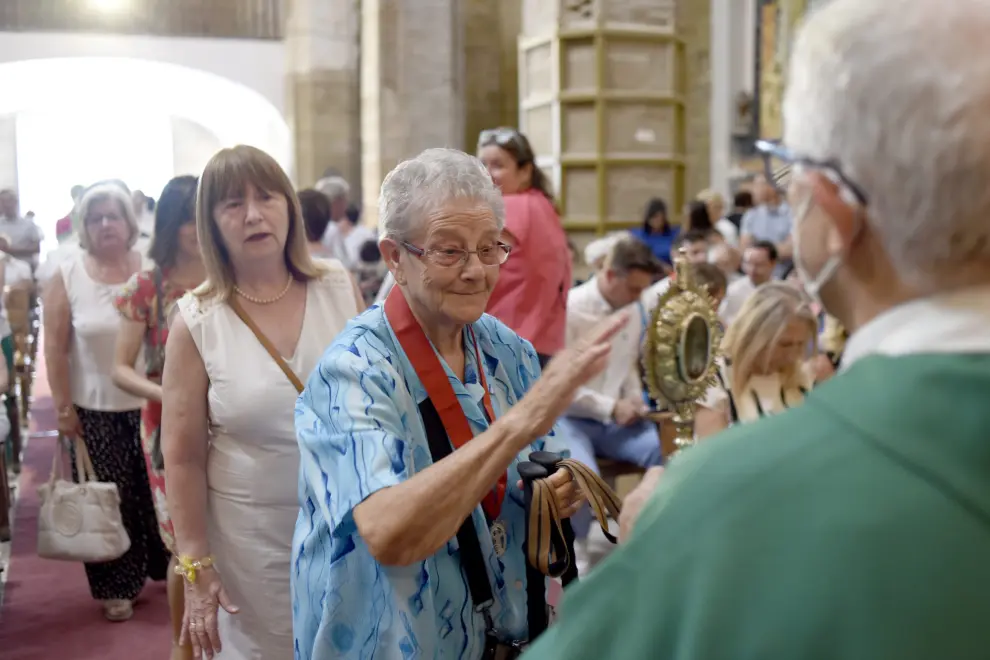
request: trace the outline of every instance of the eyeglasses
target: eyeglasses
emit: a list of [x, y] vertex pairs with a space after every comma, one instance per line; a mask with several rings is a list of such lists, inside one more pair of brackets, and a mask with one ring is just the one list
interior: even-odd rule
[[821, 171], [836, 184], [842, 186], [848, 190], [859, 204], [864, 207], [868, 205], [868, 197], [861, 187], [844, 173], [839, 163], [834, 160], [820, 160], [797, 155], [779, 143], [767, 140], [758, 140], [755, 144], [756, 149], [760, 152], [764, 165], [764, 173], [768, 183], [780, 191], [784, 191], [789, 184], [791, 175], [795, 166], [810, 168]]
[[500, 242], [471, 251], [453, 248], [431, 249], [423, 249], [406, 242], [400, 242], [406, 250], [436, 266], [444, 268], [462, 267], [467, 264], [472, 255], [477, 255], [482, 265], [487, 266], [497, 266], [505, 263], [511, 251], [511, 246]]

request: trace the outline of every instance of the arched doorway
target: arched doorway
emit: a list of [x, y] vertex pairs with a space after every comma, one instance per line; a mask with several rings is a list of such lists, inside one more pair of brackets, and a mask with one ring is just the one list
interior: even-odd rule
[[177, 174], [199, 174], [206, 161], [217, 149], [236, 144], [251, 144], [269, 152], [288, 170], [292, 160], [290, 131], [281, 114], [268, 100], [250, 88], [217, 75], [173, 64], [129, 58], [83, 57], [30, 60], [0, 64], [0, 115], [14, 125], [16, 183], [24, 211], [31, 210], [47, 236], [43, 251], [54, 246], [54, 224], [70, 208], [69, 189], [74, 185], [115, 177], [155, 198], [168, 179]]

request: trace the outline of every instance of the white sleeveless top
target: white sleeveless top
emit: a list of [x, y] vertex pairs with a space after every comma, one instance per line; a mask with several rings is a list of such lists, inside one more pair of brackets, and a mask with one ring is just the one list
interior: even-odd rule
[[[73, 404], [90, 410], [112, 412], [138, 410], [143, 406], [144, 400], [124, 392], [113, 383], [112, 376], [116, 343], [122, 319], [114, 304], [114, 300], [126, 286], [126, 282], [110, 285], [97, 282], [86, 271], [84, 260], [87, 253], [79, 251], [58, 264], [69, 300], [71, 320], [70, 384]], [[139, 373], [144, 372], [144, 356], [142, 351], [135, 366]]]
[[[296, 476], [299, 461], [294, 426], [295, 388], [251, 331], [227, 304], [211, 300], [203, 301], [189, 293], [177, 303], [203, 361], [209, 378], [208, 402], [211, 445], [208, 466], [209, 487], [255, 503], [296, 501]], [[325, 350], [349, 320], [358, 313], [351, 279], [341, 264], [328, 261], [323, 263], [331, 272], [307, 285], [306, 305], [301, 332], [294, 355], [282, 357], [304, 384]], [[280, 474], [292, 473], [289, 480], [273, 479], [273, 470]]]
[[[242, 609], [235, 617], [220, 612], [220, 633], [224, 646], [221, 658], [233, 660], [256, 658], [292, 660], [291, 600], [289, 587], [291, 543], [299, 507], [297, 491], [300, 460], [294, 425], [296, 389], [251, 331], [226, 303], [200, 300], [189, 293], [178, 301], [178, 307], [197, 347], [208, 374], [209, 446], [207, 464], [209, 543], [229, 595]], [[322, 261], [331, 272], [308, 284], [302, 329], [294, 355], [282, 357], [304, 384], [337, 334], [358, 311], [351, 279], [338, 261]]]

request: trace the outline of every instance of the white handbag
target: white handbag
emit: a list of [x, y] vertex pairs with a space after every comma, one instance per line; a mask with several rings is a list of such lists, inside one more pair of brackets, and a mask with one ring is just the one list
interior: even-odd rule
[[41, 506], [39, 511], [37, 553], [42, 558], [77, 562], [98, 563], [117, 559], [129, 550], [131, 541], [123, 525], [120, 510], [120, 497], [116, 484], [97, 481], [90, 457], [81, 438], [75, 438], [74, 443], [76, 469], [80, 483], [63, 480], [59, 449], [55, 452], [49, 481], [39, 487]]

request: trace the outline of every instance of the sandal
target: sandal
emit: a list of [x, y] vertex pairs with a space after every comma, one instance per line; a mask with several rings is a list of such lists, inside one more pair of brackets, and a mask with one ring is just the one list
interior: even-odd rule
[[133, 606], [131, 601], [127, 600], [115, 599], [117, 600], [108, 600], [103, 602], [104, 615], [107, 620], [113, 622], [123, 622], [132, 618], [133, 614]]

